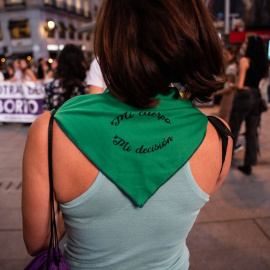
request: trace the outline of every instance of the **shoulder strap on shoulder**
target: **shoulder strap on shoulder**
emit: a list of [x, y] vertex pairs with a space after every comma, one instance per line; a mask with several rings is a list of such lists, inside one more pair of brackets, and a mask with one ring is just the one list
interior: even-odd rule
[[[53, 124], [54, 116], [56, 112], [56, 110], [54, 110], [51, 114], [48, 130], [48, 159], [49, 171], [50, 191], [50, 196], [51, 220], [51, 228], [50, 241], [50, 245], [48, 251], [48, 257], [49, 259], [50, 255], [49, 253], [51, 248], [55, 248], [55, 247], [59, 248], [58, 243], [57, 232], [57, 228], [55, 218], [54, 198], [53, 182], [53, 178], [52, 159], [52, 150], [53, 130]], [[47, 268], [48, 266], [49, 261], [47, 258]]]
[[[52, 162], [52, 146], [53, 128], [53, 124], [54, 116], [56, 112], [56, 110], [54, 110], [51, 114], [49, 123], [48, 132], [48, 156], [49, 172], [50, 190], [50, 198], [53, 199], [53, 179]], [[52, 202], [54, 201], [52, 200], [51, 200]]]
[[225, 160], [228, 143], [228, 136], [230, 136], [233, 140], [234, 138], [231, 132], [227, 127], [219, 118], [212, 116], [208, 116], [208, 119], [215, 128], [222, 140], [222, 164], [220, 172], [222, 171], [223, 165]]

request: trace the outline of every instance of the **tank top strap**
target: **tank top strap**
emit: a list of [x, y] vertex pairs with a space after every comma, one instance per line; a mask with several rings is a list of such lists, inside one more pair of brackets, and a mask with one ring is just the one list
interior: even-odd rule
[[222, 140], [222, 164], [220, 172], [221, 173], [225, 159], [227, 150], [228, 142], [228, 137], [230, 136], [233, 140], [234, 138], [231, 132], [227, 127], [219, 118], [212, 116], [208, 116], [208, 119], [215, 128]]

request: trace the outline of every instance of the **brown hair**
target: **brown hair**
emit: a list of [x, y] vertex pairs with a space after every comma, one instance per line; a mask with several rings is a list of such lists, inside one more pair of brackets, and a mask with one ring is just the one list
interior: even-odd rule
[[158, 102], [153, 98], [159, 93], [167, 95], [170, 91], [169, 83], [181, 83], [185, 88], [188, 97], [203, 102], [208, 101], [211, 94], [222, 87], [224, 82], [221, 78], [224, 74], [223, 56], [219, 38], [213, 25], [208, 11], [204, 3], [200, 0], [119, 0], [104, 0], [99, 14], [95, 31], [95, 50], [105, 82], [111, 92], [116, 98], [139, 108], [147, 108], [155, 106]]
[[232, 57], [233, 58], [229, 61], [229, 65], [230, 64], [236, 63], [234, 64], [238, 65], [237, 56], [238, 52], [236, 48], [234, 47], [228, 46], [226, 49], [230, 54]]
[[84, 64], [85, 62], [83, 51], [77, 46], [73, 44], [66, 44], [60, 54], [58, 58], [58, 65], [56, 71], [55, 78], [60, 80], [65, 91], [63, 95], [66, 101], [74, 94], [75, 88], [80, 86], [84, 80], [86, 76], [86, 69]]

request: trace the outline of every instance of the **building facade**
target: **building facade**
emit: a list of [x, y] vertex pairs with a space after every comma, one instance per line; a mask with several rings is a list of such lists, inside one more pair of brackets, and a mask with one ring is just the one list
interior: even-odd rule
[[66, 44], [71, 43], [80, 46], [84, 50], [88, 59], [93, 51], [93, 35], [90, 31], [84, 32], [79, 30], [86, 24], [94, 23], [102, 0], [0, 0], [0, 58], [2, 62], [6, 59], [25, 57], [29, 59], [50, 58], [55, 58], [59, 52]]

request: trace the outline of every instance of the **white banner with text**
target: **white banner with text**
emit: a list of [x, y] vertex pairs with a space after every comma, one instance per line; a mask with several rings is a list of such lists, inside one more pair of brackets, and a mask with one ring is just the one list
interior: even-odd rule
[[32, 82], [11, 82], [8, 81], [4, 82], [0, 82], [0, 122], [12, 122], [31, 123], [43, 112], [42, 105], [43, 100], [44, 96], [44, 85], [38, 81], [38, 83]]

